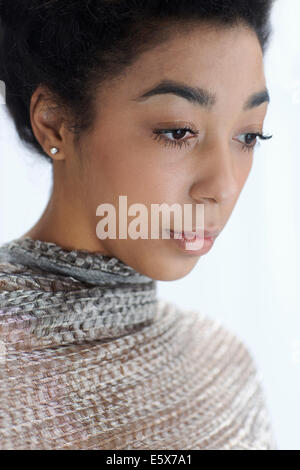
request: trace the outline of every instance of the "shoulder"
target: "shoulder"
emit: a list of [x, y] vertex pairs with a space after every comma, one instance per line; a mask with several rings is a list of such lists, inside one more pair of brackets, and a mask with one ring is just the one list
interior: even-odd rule
[[235, 425], [241, 427], [240, 432], [244, 435], [235, 448], [240, 449], [257, 449], [276, 450], [277, 446], [264, 390], [262, 374], [254, 357], [248, 345], [234, 332], [217, 319], [204, 314], [200, 311], [184, 309], [164, 299], [159, 299], [158, 308], [161, 314], [177, 317], [181, 321], [182, 334], [186, 336], [185, 347], [197, 350], [194, 356], [193, 360], [198, 362], [203, 378], [209, 386], [207, 393], [214, 395], [215, 402], [214, 406], [228, 419], [235, 421]]
[[158, 309], [163, 317], [167, 315], [180, 318], [181, 323], [193, 330], [194, 336], [197, 340], [200, 348], [204, 350], [210, 345], [209, 351], [210, 357], [222, 356], [223, 358], [225, 353], [229, 354], [232, 352], [239, 353], [234, 356], [236, 365], [248, 362], [248, 366], [252, 368], [254, 373], [257, 370], [254, 358], [249, 348], [238, 335], [219, 320], [208, 315], [200, 311], [193, 309], [185, 309], [168, 300], [158, 298]]

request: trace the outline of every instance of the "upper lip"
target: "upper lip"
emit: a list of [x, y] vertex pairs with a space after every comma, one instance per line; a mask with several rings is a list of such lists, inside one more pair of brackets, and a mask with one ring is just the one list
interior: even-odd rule
[[192, 236], [196, 233], [200, 235], [202, 235], [204, 232], [204, 238], [216, 238], [219, 234], [221, 230], [219, 229], [209, 230], [197, 229], [193, 229], [193, 231], [189, 232], [191, 231], [180, 232], [172, 230], [174, 229], [170, 229], [168, 230], [174, 233], [179, 233], [184, 234], [187, 236]]

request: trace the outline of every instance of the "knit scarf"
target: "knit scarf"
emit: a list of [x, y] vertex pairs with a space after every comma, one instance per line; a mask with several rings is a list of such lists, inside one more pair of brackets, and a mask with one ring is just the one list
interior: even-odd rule
[[[92, 341], [100, 341], [121, 336], [137, 330], [151, 322], [157, 309], [156, 282], [150, 278], [139, 273], [115, 257], [110, 257], [97, 253], [91, 253], [85, 250], [66, 250], [53, 243], [28, 238], [15, 240], [0, 247], [0, 260], [16, 264], [19, 268], [14, 268], [9, 279], [9, 291], [2, 294], [0, 304], [9, 306], [9, 325], [22, 332], [22, 344], [17, 344], [19, 348], [39, 349], [46, 347]], [[0, 278], [0, 286], [6, 282]], [[25, 267], [31, 269], [27, 274]]]
[[26, 238], [13, 240], [0, 247], [0, 449], [130, 449], [269, 449], [275, 447], [264, 397], [252, 358], [240, 340], [217, 321], [193, 311], [183, 311], [172, 303], [156, 297], [156, 282], [115, 258], [80, 250], [66, 250], [53, 243]]

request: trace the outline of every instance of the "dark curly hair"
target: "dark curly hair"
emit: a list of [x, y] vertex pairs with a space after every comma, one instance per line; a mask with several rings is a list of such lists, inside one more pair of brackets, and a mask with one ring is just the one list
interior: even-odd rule
[[7, 108], [14, 121], [19, 137], [32, 148], [52, 163], [52, 159], [43, 150], [33, 133], [29, 115], [31, 97], [38, 85], [45, 85], [58, 106], [63, 106], [71, 117], [69, 128], [74, 131], [75, 139], [79, 139], [81, 133], [90, 128], [95, 118], [95, 91], [107, 81], [117, 77], [142, 53], [169, 38], [172, 26], [188, 27], [201, 22], [209, 23], [214, 26], [230, 27], [240, 24], [247, 26], [256, 32], [263, 54], [268, 44], [271, 31], [270, 17], [271, 7], [275, 0], [4, 0], [0, 1], [0, 79], [5, 83]]

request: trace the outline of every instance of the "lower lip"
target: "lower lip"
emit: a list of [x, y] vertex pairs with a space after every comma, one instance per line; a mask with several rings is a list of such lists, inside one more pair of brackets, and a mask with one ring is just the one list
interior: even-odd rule
[[[165, 233], [167, 233], [180, 249], [189, 254], [197, 256], [202, 255], [208, 252], [212, 247], [214, 243], [214, 238], [206, 238], [202, 239], [196, 238], [191, 240], [183, 238], [182, 234], [182, 238], [174, 238], [174, 233], [169, 231]], [[197, 248], [200, 246], [202, 248]]]

